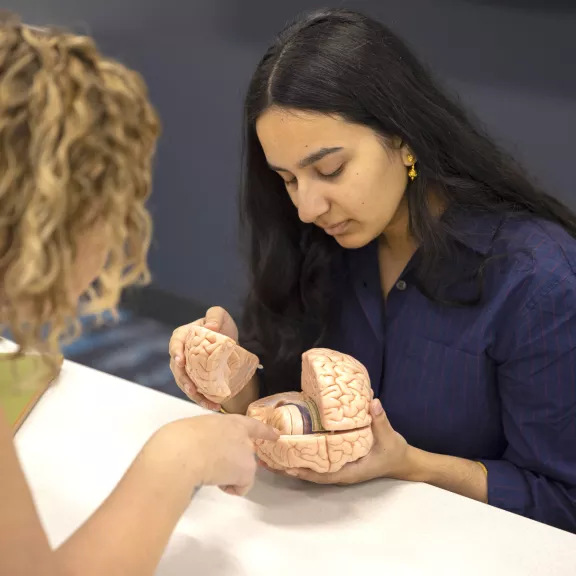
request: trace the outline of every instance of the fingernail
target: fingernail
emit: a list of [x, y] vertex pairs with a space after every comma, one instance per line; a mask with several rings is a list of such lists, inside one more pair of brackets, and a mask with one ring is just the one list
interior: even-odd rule
[[208, 321], [204, 326], [209, 329], [215, 328], [218, 326], [217, 322], [213, 321]]
[[279, 429], [275, 428], [273, 428], [274, 432], [278, 435], [281, 436], [282, 434], [282, 433]]
[[372, 402], [372, 409], [373, 415], [377, 416], [383, 413], [384, 411], [381, 402], [377, 399]]
[[175, 359], [176, 364], [180, 366], [182, 365], [182, 358], [180, 356], [176, 356]]
[[296, 477], [298, 476], [298, 472], [293, 470], [286, 470], [285, 473], [290, 476]]

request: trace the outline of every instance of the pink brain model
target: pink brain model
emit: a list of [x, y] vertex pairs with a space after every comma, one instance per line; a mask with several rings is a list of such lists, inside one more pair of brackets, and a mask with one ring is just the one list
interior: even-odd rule
[[373, 437], [371, 429], [370, 405], [373, 395], [368, 374], [364, 366], [352, 357], [327, 349], [311, 349], [303, 355], [302, 382], [302, 391], [279, 394], [254, 402], [248, 409], [247, 415], [272, 425], [280, 431], [281, 437], [277, 442], [257, 441], [258, 456], [271, 468], [281, 470], [288, 468], [308, 468], [319, 473], [336, 472], [346, 464], [357, 460], [367, 455], [373, 446]]
[[234, 397], [243, 389], [253, 376], [259, 364], [258, 357], [237, 345], [235, 341], [221, 334], [209, 330], [200, 326], [192, 326], [185, 341], [186, 372], [201, 394], [215, 403], [221, 403]]

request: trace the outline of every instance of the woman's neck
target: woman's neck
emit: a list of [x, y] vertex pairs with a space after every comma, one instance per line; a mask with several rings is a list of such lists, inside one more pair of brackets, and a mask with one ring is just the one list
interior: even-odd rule
[[[410, 214], [407, 197], [404, 197], [401, 202], [393, 218], [380, 237], [379, 245], [380, 249], [392, 255], [395, 260], [401, 260], [403, 256], [408, 255], [408, 261], [417, 249], [418, 244], [410, 229]], [[430, 214], [433, 219], [440, 219], [448, 206], [435, 192], [429, 192], [428, 199]]]
[[396, 261], [401, 260], [407, 255], [407, 262], [418, 248], [415, 240], [410, 231], [410, 217], [407, 199], [405, 197], [401, 203], [393, 218], [379, 238], [379, 250], [387, 253]]

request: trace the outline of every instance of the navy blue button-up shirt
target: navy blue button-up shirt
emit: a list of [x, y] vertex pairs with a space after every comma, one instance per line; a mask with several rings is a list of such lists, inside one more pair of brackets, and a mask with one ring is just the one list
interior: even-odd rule
[[[557, 225], [534, 219], [521, 220], [494, 215], [460, 216], [455, 225], [461, 240], [461, 252], [457, 264], [480, 257], [493, 257], [484, 272], [482, 304], [471, 307], [454, 307], [433, 302], [417, 288], [410, 264], [384, 302], [380, 282], [376, 241], [360, 250], [344, 250], [342, 281], [339, 285], [333, 320], [323, 345], [354, 356], [367, 367], [376, 397], [380, 398], [393, 427], [413, 446], [432, 452], [482, 461], [488, 469], [489, 504], [576, 533], [576, 241]], [[452, 287], [452, 296], [465, 298], [471, 286]]]

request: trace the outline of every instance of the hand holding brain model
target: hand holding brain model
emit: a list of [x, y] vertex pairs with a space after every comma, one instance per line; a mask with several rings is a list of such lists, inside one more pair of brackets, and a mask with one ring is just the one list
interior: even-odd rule
[[[256, 401], [248, 408], [247, 415], [273, 426], [282, 434], [278, 442], [257, 442], [257, 452], [260, 459], [273, 469], [307, 468], [318, 473], [337, 472], [346, 464], [364, 457], [370, 452], [373, 444], [370, 409], [373, 394], [368, 374], [363, 365], [352, 357], [327, 349], [312, 349], [303, 354], [302, 391], [276, 395]], [[238, 345], [231, 338], [197, 325], [191, 325], [185, 341], [185, 371], [200, 393], [211, 401], [220, 404], [236, 396], [253, 377], [259, 365], [258, 358]]]

